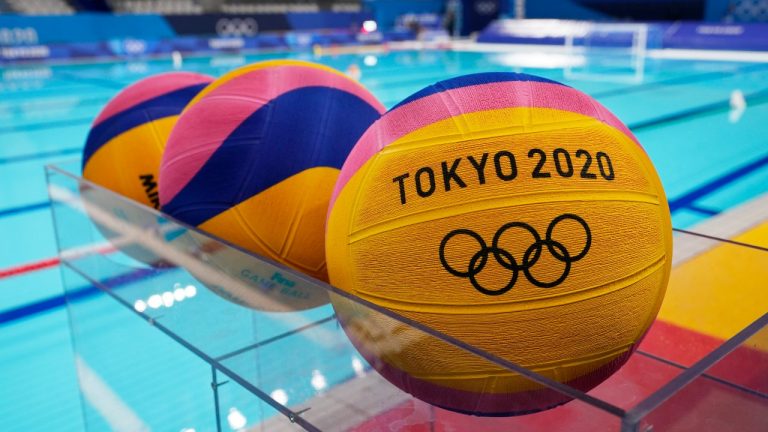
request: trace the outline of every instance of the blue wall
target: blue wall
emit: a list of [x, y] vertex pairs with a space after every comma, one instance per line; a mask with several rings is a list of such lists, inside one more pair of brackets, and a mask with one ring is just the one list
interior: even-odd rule
[[706, 4], [705, 13], [705, 20], [711, 22], [716, 22], [723, 21], [728, 13], [729, 5], [730, 7], [731, 0], [707, 0]]

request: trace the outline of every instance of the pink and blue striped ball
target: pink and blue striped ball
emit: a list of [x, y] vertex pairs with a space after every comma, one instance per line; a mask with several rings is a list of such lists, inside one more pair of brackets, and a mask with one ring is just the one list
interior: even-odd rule
[[[324, 226], [328, 203], [341, 166], [359, 137], [384, 111], [382, 104], [363, 86], [332, 68], [303, 61], [277, 60], [258, 63], [234, 70], [218, 79], [192, 101], [173, 130], [161, 164], [160, 195], [162, 210], [175, 218], [214, 234], [243, 248], [322, 280], [327, 280], [324, 250]], [[246, 271], [222, 262], [229, 272], [238, 275]]]

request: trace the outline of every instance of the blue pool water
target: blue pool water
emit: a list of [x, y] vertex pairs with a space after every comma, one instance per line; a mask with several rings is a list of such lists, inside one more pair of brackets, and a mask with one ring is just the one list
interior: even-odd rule
[[[768, 63], [751, 63], [646, 59], [643, 65], [607, 63], [598, 58], [564, 59], [537, 55], [538, 62], [508, 53], [481, 53], [441, 51], [399, 52], [312, 57], [304, 54], [287, 55], [318, 61], [345, 71], [354, 64], [361, 69], [361, 80], [388, 108], [430, 83], [456, 75], [486, 71], [511, 71], [535, 74], [566, 83], [595, 97], [630, 127], [648, 152], [660, 175], [671, 205], [674, 227], [695, 229], [696, 224], [768, 191]], [[107, 100], [124, 86], [147, 75], [174, 69], [170, 59], [161, 60], [70, 65], [37, 65], [0, 68], [0, 271], [54, 257], [56, 249], [42, 166], [80, 155], [90, 123]], [[0, 279], [0, 399], [0, 419], [13, 430], [81, 430], [83, 426], [66, 311], [61, 302], [60, 271], [55, 266]], [[216, 76], [240, 65], [270, 58], [283, 58], [286, 54], [188, 58], [182, 68]], [[748, 106], [742, 113], [729, 109], [729, 100], [734, 90], [744, 93]], [[108, 328], [103, 330], [105, 341], [120, 337]], [[136, 385], [134, 397], [140, 398], [142, 388]]]

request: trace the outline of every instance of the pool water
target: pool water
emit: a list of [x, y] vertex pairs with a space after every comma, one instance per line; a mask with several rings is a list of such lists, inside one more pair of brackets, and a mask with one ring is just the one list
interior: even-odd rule
[[[315, 57], [305, 53], [280, 53], [187, 58], [180, 68], [216, 76], [241, 65], [266, 59], [292, 57], [320, 62], [344, 71], [360, 70], [360, 80], [389, 108], [412, 93], [436, 81], [463, 74], [492, 71], [524, 72], [556, 80], [591, 94], [622, 120], [637, 136], [657, 168], [669, 200], [675, 227], [696, 230], [696, 224], [768, 192], [768, 136], [765, 122], [768, 117], [768, 63], [644, 59], [643, 63], [630, 58], [607, 61], [599, 56], [530, 55], [452, 51], [392, 51]], [[43, 166], [80, 156], [90, 124], [104, 104], [124, 86], [143, 77], [175, 68], [170, 58], [146, 61], [6, 67], [0, 70], [0, 262], [0, 382], [0, 419], [13, 430], [83, 430], [83, 425], [66, 310], [61, 295], [60, 271], [55, 263], [56, 250]], [[105, 340], [117, 340], [121, 335], [109, 326], [103, 328]], [[731, 108], [731, 101], [744, 97], [746, 109]]]

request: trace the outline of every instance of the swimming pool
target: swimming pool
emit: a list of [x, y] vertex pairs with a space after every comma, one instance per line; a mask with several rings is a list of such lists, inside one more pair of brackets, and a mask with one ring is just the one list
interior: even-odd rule
[[[187, 58], [181, 68], [217, 76], [242, 64], [272, 58], [292, 57], [318, 61], [347, 72], [354, 63], [360, 70], [360, 80], [388, 107], [436, 80], [467, 73], [504, 70], [529, 73], [557, 80], [591, 94], [609, 108], [633, 130], [655, 164], [669, 197], [674, 227], [695, 229], [696, 224], [768, 191], [768, 151], [764, 122], [768, 115], [768, 64], [760, 63], [646, 59], [639, 65], [631, 61], [608, 63], [599, 58], [554, 55], [521, 56], [511, 52], [484, 53], [457, 51], [392, 51], [314, 57], [310, 54], [269, 54]], [[7, 424], [22, 430], [81, 430], [82, 424], [66, 315], [61, 298], [60, 274], [54, 259], [56, 252], [43, 170], [43, 165], [79, 156], [92, 120], [111, 96], [129, 83], [151, 74], [175, 68], [169, 58], [149, 61], [63, 65], [35, 65], [2, 69], [0, 88], [0, 180], [4, 186], [0, 192], [0, 238], [5, 242], [0, 254], [0, 308], [0, 374], [6, 389], [0, 395], [0, 414]], [[730, 109], [729, 101], [736, 89], [746, 97], [746, 110]], [[105, 328], [104, 339], [118, 336]]]

